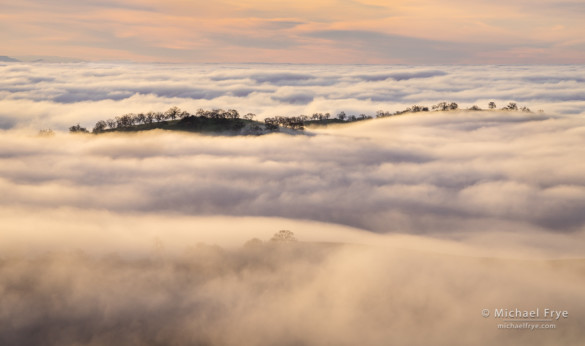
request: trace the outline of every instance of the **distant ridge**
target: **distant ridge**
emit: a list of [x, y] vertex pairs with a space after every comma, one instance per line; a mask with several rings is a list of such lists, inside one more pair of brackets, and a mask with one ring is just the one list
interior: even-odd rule
[[0, 56], [0, 62], [19, 62], [21, 61], [8, 56]]
[[13, 62], [37, 63], [74, 63], [87, 62], [81, 59], [75, 58], [66, 57], [52, 56], [18, 56], [16, 57], [6, 57], [4, 58], [13, 59], [8, 61]]

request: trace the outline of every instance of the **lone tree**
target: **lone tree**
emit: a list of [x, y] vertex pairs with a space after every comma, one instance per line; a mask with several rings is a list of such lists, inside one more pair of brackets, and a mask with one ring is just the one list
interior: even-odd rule
[[289, 230], [281, 230], [276, 233], [275, 233], [271, 239], [272, 242], [296, 242], [297, 240], [295, 237], [293, 232]]
[[493, 101], [488, 103], [490, 104], [488, 105], [489, 109], [495, 109], [496, 107], [495, 101], [494, 103]]

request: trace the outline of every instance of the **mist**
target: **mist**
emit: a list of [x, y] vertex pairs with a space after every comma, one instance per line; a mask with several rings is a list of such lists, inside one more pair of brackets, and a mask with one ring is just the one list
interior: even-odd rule
[[89, 63], [0, 63], [0, 100], [3, 106], [0, 110], [0, 128], [9, 129], [16, 128], [66, 130], [69, 126], [79, 123], [90, 128], [98, 121], [133, 112], [163, 111], [174, 105], [193, 113], [199, 108], [235, 108], [243, 114], [250, 112], [257, 114], [259, 119], [275, 116], [295, 116], [320, 112], [374, 115], [379, 110], [394, 112], [416, 104], [431, 105], [444, 101], [458, 102], [463, 109], [476, 105], [485, 109], [491, 100], [501, 108], [509, 102], [516, 102], [535, 111], [544, 110], [552, 114], [577, 115], [585, 113], [585, 100], [582, 92], [585, 81], [585, 70], [579, 65], [547, 66], [470, 66], [304, 65], [255, 64], [226, 65], [212, 64], [193, 65]]
[[[492, 79], [481, 83], [477, 67], [394, 67], [382, 72], [376, 67], [345, 66], [335, 73], [332, 67], [199, 66], [195, 72], [180, 66], [123, 67], [99, 64], [72, 69], [62, 65], [32, 64], [2, 64], [9, 78], [2, 92], [0, 144], [0, 344], [5, 345], [41, 344], [54, 345], [243, 345], [408, 345], [579, 344], [585, 337], [581, 322], [584, 315], [585, 184], [583, 103], [575, 92], [581, 88], [580, 67], [544, 68], [488, 67]], [[223, 107], [269, 115], [294, 115], [316, 111], [366, 112], [449, 100], [482, 106], [493, 99], [503, 107], [505, 101], [518, 101], [546, 112], [467, 111], [415, 113], [310, 130], [298, 135], [276, 133], [260, 136], [211, 136], [158, 130], [131, 134], [73, 135], [60, 130], [78, 122], [86, 125], [122, 113], [165, 109], [174, 104], [187, 109]], [[499, 319], [482, 317], [482, 309], [567, 310], [569, 315], [550, 330], [498, 330]], [[298, 242], [273, 242], [270, 238], [279, 230], [293, 231]], [[38, 136], [39, 128], [55, 128], [55, 136]], [[407, 90], [391, 97], [391, 90]]]
[[434, 236], [458, 237], [479, 232], [549, 232], [562, 234], [581, 233], [585, 220], [585, 200], [582, 132], [584, 122], [579, 118], [508, 112], [457, 112], [413, 115], [368, 121], [337, 128], [310, 131], [298, 136], [275, 134], [258, 137], [227, 137], [157, 132], [129, 135], [76, 136], [62, 133], [50, 138], [37, 137], [13, 131], [4, 132], [1, 143], [0, 183], [3, 193], [0, 198], [2, 208], [103, 210], [114, 213], [161, 214], [245, 217], [275, 217], [332, 223], [379, 233], [430, 234]]

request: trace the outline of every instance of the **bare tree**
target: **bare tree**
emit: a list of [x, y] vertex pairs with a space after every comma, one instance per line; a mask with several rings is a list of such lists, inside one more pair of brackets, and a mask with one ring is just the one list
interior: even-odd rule
[[148, 112], [145, 116], [145, 124], [152, 124], [155, 118], [155, 113], [153, 112]]
[[254, 117], [256, 117], [256, 115], [252, 113], [248, 113], [242, 117], [246, 120], [253, 120]]
[[70, 133], [88, 133], [89, 131], [85, 128], [80, 126], [80, 124], [76, 124], [78, 125], [71, 126], [69, 129]]
[[111, 129], [115, 129], [117, 127], [117, 123], [116, 120], [112, 119], [108, 119], [107, 121], [106, 119], [107, 126]]
[[435, 110], [441, 111], [445, 111], [449, 109], [447, 102], [441, 102], [437, 104], [432, 106], [432, 109]]
[[516, 103], [512, 102], [510, 102], [507, 106], [502, 109], [507, 110], [514, 110], [514, 111], [518, 110], [518, 107]]
[[278, 131], [279, 127], [278, 122], [275, 118], [265, 118], [265, 129], [271, 131]]
[[146, 117], [144, 113], [140, 113], [135, 116], [135, 122], [138, 124], [142, 123], [143, 125], [146, 121]]
[[240, 116], [238, 111], [234, 109], [230, 109], [224, 114], [226, 114], [225, 117], [229, 119], [238, 119]]
[[135, 121], [133, 114], [125, 114], [121, 116], [117, 116], [115, 119], [117, 128], [121, 128], [133, 126]]
[[155, 112], [154, 115], [154, 119], [158, 122], [160, 122], [166, 119], [165, 113], [164, 115], [162, 112]]
[[178, 107], [174, 106], [170, 108], [163, 114], [165, 115], [165, 119], [175, 120], [181, 111]]
[[489, 109], [495, 109], [497, 107], [495, 103], [496, 102], [491, 101], [488, 105]]
[[92, 131], [94, 133], [99, 133], [103, 132], [106, 128], [107, 127], [107, 123], [105, 121], [101, 120], [95, 124], [95, 125]]

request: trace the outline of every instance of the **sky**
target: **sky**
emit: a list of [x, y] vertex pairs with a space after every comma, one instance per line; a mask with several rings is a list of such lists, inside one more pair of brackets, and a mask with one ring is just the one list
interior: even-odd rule
[[20, 57], [27, 56], [60, 56], [92, 60], [125, 60], [143, 62], [234, 63], [254, 62], [273, 63], [380, 64], [579, 64], [585, 62], [585, 25], [582, 20], [585, 8], [582, 1], [530, 0], [414, 0], [410, 1], [350, 0], [272, 1], [247, 0], [235, 1], [171, 0], [167, 1], [107, 0], [74, 1], [70, 0], [24, 0], [20, 1], [3, 1], [0, 5], [0, 55]]

